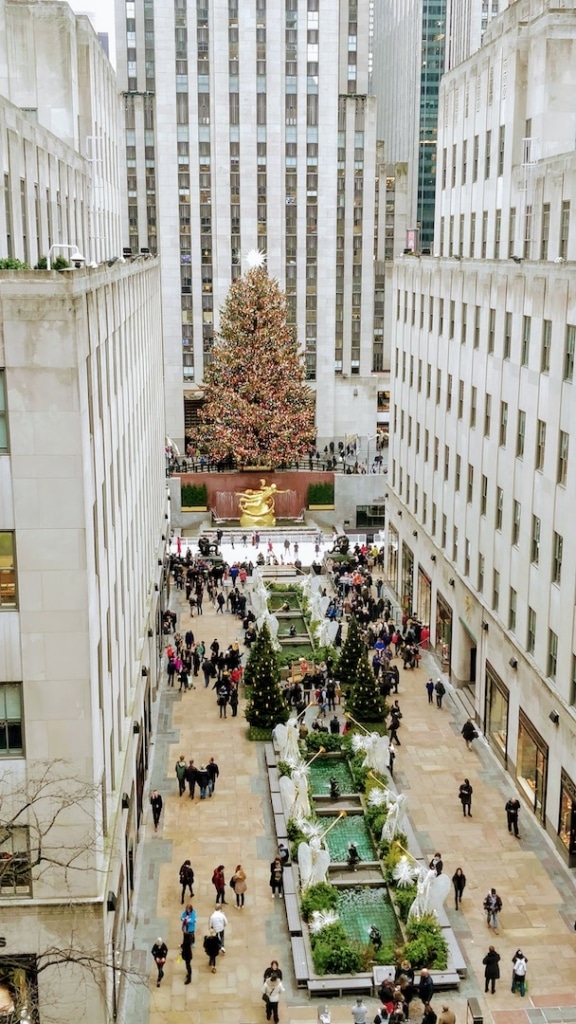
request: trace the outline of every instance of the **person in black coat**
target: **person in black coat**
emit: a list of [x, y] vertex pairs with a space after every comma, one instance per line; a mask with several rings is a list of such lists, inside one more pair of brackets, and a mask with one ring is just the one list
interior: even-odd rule
[[437, 1024], [437, 1016], [435, 1012], [429, 1003], [424, 1004], [424, 1011], [422, 1020], [422, 1024]]
[[420, 999], [425, 1006], [431, 1002], [434, 991], [434, 984], [429, 972], [426, 968], [423, 968], [421, 972], [418, 988], [418, 995]]
[[461, 802], [464, 816], [468, 814], [471, 818], [471, 808], [473, 789], [467, 777], [459, 788], [459, 798]]
[[161, 795], [154, 789], [150, 797], [150, 802], [152, 810], [154, 825], [154, 831], [157, 832], [159, 822], [163, 805], [163, 801]]
[[192, 933], [184, 933], [182, 938], [181, 953], [182, 960], [185, 964], [186, 968], [186, 973], [185, 984], [189, 984], [192, 979], [192, 960], [193, 956], [192, 943]]
[[491, 993], [495, 994], [495, 985], [496, 981], [500, 976], [499, 963], [500, 959], [500, 955], [496, 952], [495, 947], [491, 945], [488, 952], [484, 958], [483, 963], [485, 967], [485, 994], [489, 991], [489, 983], [491, 987]]
[[455, 898], [455, 909], [458, 911], [466, 884], [466, 877], [463, 872], [462, 868], [458, 867], [452, 877], [452, 883], [454, 888]]
[[157, 976], [157, 987], [160, 987], [161, 982], [164, 975], [164, 967], [169, 949], [163, 939], [159, 937], [154, 944], [151, 950], [151, 952], [156, 964], [158, 973]]

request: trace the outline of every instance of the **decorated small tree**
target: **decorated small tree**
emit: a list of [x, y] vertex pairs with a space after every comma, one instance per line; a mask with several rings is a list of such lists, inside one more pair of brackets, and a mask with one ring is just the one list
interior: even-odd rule
[[347, 708], [351, 713], [353, 717], [361, 722], [383, 722], [385, 710], [385, 703], [378, 690], [378, 685], [368, 661], [368, 655], [364, 653], [357, 664], [356, 673], [356, 679]]
[[264, 623], [251, 649], [244, 676], [245, 685], [251, 688], [251, 696], [246, 708], [245, 715], [250, 725], [261, 729], [271, 729], [277, 724], [286, 722], [290, 715], [288, 704], [281, 691], [279, 683], [280, 673], [277, 656], [272, 645], [271, 635], [268, 628]]
[[232, 284], [220, 316], [220, 331], [212, 350], [212, 361], [205, 374], [203, 384], [205, 401], [199, 415], [202, 422], [199, 437], [200, 446], [217, 462], [233, 456], [239, 464], [269, 465], [273, 467], [307, 456], [315, 441], [314, 396], [306, 384], [304, 360], [294, 330], [287, 322], [286, 298], [275, 279], [270, 278], [263, 264], [265, 257], [260, 253], [250, 254], [252, 269]]
[[348, 627], [347, 635], [342, 647], [337, 669], [337, 676], [344, 693], [351, 691], [356, 682], [358, 664], [361, 658], [366, 652], [366, 648], [362, 638], [358, 622], [352, 615]]

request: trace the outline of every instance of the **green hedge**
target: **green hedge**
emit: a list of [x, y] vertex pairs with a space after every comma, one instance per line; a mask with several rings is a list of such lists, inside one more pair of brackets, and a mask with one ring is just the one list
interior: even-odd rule
[[307, 494], [307, 505], [319, 505], [334, 504], [334, 484], [331, 482], [322, 482], [318, 483], [313, 483], [309, 484]]
[[188, 507], [207, 506], [207, 488], [205, 484], [196, 485], [190, 484], [186, 484], [181, 487], [181, 507]]
[[321, 882], [308, 887], [302, 896], [301, 901], [301, 910], [304, 921], [309, 922], [314, 912], [318, 911], [335, 910], [337, 905], [338, 895], [335, 887], [325, 882]]

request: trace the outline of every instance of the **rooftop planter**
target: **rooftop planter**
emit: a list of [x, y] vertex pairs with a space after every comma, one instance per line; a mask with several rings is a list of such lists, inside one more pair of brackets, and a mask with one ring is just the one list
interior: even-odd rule
[[334, 510], [334, 486], [333, 482], [319, 482], [317, 483], [312, 483], [308, 486], [307, 499], [307, 505], [309, 509], [318, 511], [325, 510]]
[[205, 484], [184, 484], [181, 488], [181, 508], [183, 512], [203, 512], [207, 511], [207, 488]]

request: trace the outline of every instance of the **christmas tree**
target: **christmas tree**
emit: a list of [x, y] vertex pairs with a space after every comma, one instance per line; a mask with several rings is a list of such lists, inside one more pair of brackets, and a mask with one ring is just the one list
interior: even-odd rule
[[203, 384], [205, 402], [200, 412], [201, 425], [199, 441], [201, 446], [216, 462], [232, 455], [239, 464], [269, 465], [273, 467], [307, 456], [314, 444], [315, 435], [313, 394], [306, 385], [304, 363], [294, 331], [287, 323], [286, 298], [277, 281], [270, 278], [265, 268], [258, 266], [233, 283], [220, 315], [220, 332], [214, 344], [212, 362], [206, 371]]
[[244, 675], [244, 683], [251, 688], [251, 697], [246, 708], [245, 715], [250, 725], [265, 729], [271, 729], [278, 723], [286, 723], [290, 714], [287, 702], [279, 687], [280, 674], [277, 657], [272, 645], [270, 632], [264, 623], [259, 632], [257, 638], [252, 646]]
[[337, 671], [337, 675], [344, 693], [350, 692], [356, 683], [357, 673], [357, 667], [361, 657], [366, 653], [366, 647], [362, 639], [358, 622], [353, 615], [348, 625], [347, 635], [341, 650]]
[[364, 653], [357, 664], [356, 673], [356, 679], [347, 708], [354, 718], [362, 722], [383, 722], [385, 709], [385, 703], [378, 690], [376, 679], [368, 661], [368, 655]]

